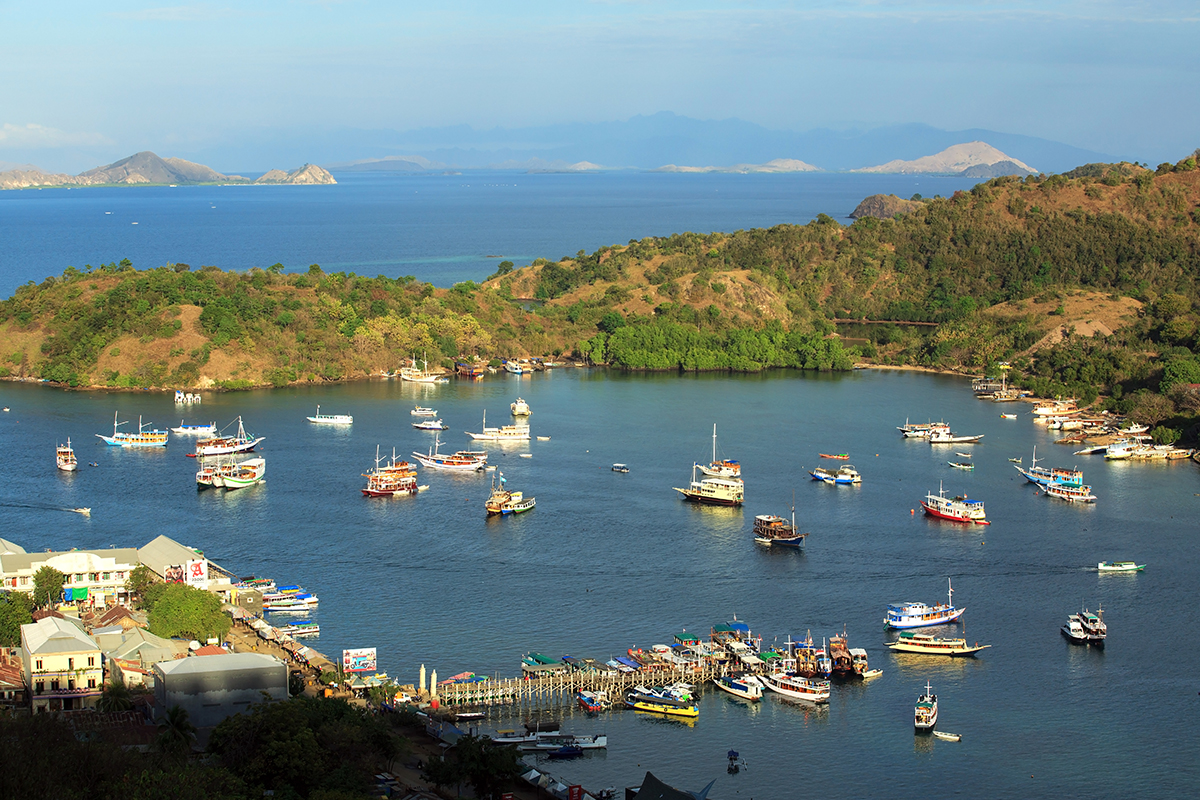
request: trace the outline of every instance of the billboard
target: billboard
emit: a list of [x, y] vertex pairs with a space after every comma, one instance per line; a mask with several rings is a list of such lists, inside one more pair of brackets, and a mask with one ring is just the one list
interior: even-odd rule
[[186, 583], [191, 586], [198, 588], [206, 588], [208, 584], [208, 564], [206, 560], [203, 559], [199, 560], [192, 560], [187, 562]]
[[170, 565], [165, 568], [164, 573], [164, 582], [169, 583], [184, 583], [186, 574], [184, 565]]
[[343, 662], [343, 671], [348, 672], [375, 672], [377, 668], [376, 648], [361, 648], [359, 649], [345, 649], [342, 654]]

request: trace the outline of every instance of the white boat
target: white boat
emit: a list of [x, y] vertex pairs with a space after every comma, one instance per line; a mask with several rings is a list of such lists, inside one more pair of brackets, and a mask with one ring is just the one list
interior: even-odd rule
[[414, 416], [422, 416], [433, 417], [437, 415], [437, 411], [434, 409], [425, 407], [417, 406], [409, 412]]
[[174, 402], [177, 404], [202, 404], [202, 398], [199, 394], [187, 393], [176, 389]]
[[717, 437], [716, 424], [714, 424], [713, 431], [712, 461], [708, 465], [696, 464], [697, 468], [705, 475], [711, 477], [734, 478], [740, 478], [741, 470], [740, 464], [737, 460], [717, 459]]
[[514, 416], [521, 416], [528, 417], [532, 413], [528, 404], [520, 396], [514, 402], [510, 404], [511, 414]]
[[961, 735], [953, 733], [938, 731], [934, 730], [933, 734], [936, 738], [947, 741], [961, 741]]
[[959, 435], [953, 434], [948, 428], [940, 429], [932, 430], [929, 436], [929, 440], [931, 444], [949, 444], [978, 443], [985, 435]]
[[1098, 572], [1134, 572], [1141, 571], [1145, 568], [1145, 564], [1140, 565], [1133, 561], [1121, 561], [1113, 562], [1105, 561], [1098, 563], [1097, 568]]
[[429, 372], [427, 359], [423, 361], [423, 369], [416, 369], [416, 360], [415, 357], [411, 360], [411, 366], [401, 368], [400, 373], [401, 380], [419, 383], [434, 383], [449, 382], [438, 372]]
[[431, 430], [436, 431], [447, 430], [449, 426], [445, 425], [441, 419], [426, 419], [419, 422], [412, 423], [412, 427], [419, 430]]
[[1074, 413], [1076, 409], [1076, 405], [1074, 401], [1054, 401], [1052, 402], [1039, 404], [1034, 407], [1032, 414], [1036, 416], [1058, 416], [1066, 414]]
[[744, 484], [740, 479], [726, 478], [705, 478], [698, 481], [695, 476], [698, 465], [693, 465], [692, 479], [688, 489], [673, 487], [675, 491], [681, 493], [686, 500], [703, 504], [738, 506], [742, 504], [744, 497]]
[[943, 638], [924, 633], [920, 633], [909, 630], [905, 630], [900, 633], [897, 641], [884, 644], [890, 649], [894, 651], [955, 657], [960, 656], [972, 656], [976, 653], [991, 646], [978, 644], [970, 645], [964, 638]]
[[58, 469], [65, 471], [75, 471], [78, 465], [76, 457], [72, 448], [69, 436], [66, 445], [58, 445], [56, 451], [56, 465]]
[[1042, 488], [1045, 495], [1072, 502], [1094, 503], [1097, 498], [1092, 492], [1091, 487], [1087, 485], [1076, 486], [1063, 484], [1051, 484]]
[[925, 693], [920, 695], [914, 710], [914, 728], [917, 733], [929, 733], [936, 727], [938, 712], [938, 704], [937, 697], [932, 691], [931, 684], [927, 681]]
[[422, 454], [414, 451], [412, 455], [424, 466], [433, 469], [456, 471], [481, 471], [487, 466], [487, 453], [482, 451], [459, 451], [454, 454], [440, 454], [440, 436], [436, 436], [435, 445], [429, 449], [428, 454]]
[[264, 611], [287, 612], [295, 612], [304, 613], [318, 606], [319, 601], [317, 597], [311, 594], [303, 592], [296, 593], [285, 593], [263, 596], [263, 607]]
[[519, 375], [532, 373], [532, 368], [527, 365], [523, 365], [519, 362], [511, 359], [503, 362], [504, 369], [509, 373]]
[[95, 435], [111, 446], [116, 446], [132, 448], [157, 447], [165, 447], [168, 439], [168, 432], [156, 429], [146, 431], [140, 415], [137, 433], [119, 431], [119, 426], [127, 423], [118, 421], [117, 413], [114, 413], [114, 431], [111, 437], [99, 434]]
[[1124, 436], [1128, 436], [1146, 433], [1149, 429], [1148, 425], [1132, 423], [1123, 428], [1118, 428], [1117, 433]]
[[199, 468], [196, 473], [196, 480], [199, 491], [209, 487], [224, 488], [224, 478], [229, 475], [235, 474], [237, 470], [237, 462], [231, 457], [218, 456], [213, 458], [199, 460]]
[[952, 584], [948, 578], [948, 602], [944, 604], [937, 604], [931, 607], [926, 604], [917, 602], [890, 603], [886, 611], [884, 623], [887, 628], [907, 629], [940, 625], [957, 621], [965, 611], [965, 608], [955, 608], [952, 599], [953, 591]]
[[1078, 614], [1071, 614], [1068, 618], [1068, 623], [1062, 626], [1061, 633], [1073, 643], [1093, 646], [1103, 648], [1107, 633], [1106, 625], [1103, 619], [1103, 610], [1101, 606], [1094, 615], [1085, 608]]
[[465, 432], [468, 436], [475, 440], [504, 442], [527, 441], [531, 438], [530, 428], [526, 426], [507, 425], [489, 428], [486, 424], [486, 409], [483, 416], [483, 427], [481, 433]]
[[822, 468], [817, 468], [811, 471], [810, 474], [814, 480], [822, 481], [826, 483], [838, 485], [855, 485], [861, 483], [861, 476], [852, 465], [844, 465], [835, 472]]
[[536, 437], [537, 441], [550, 441], [552, 437], [548, 436], [538, 436]]
[[211, 435], [216, 433], [217, 428], [215, 421], [205, 425], [187, 425], [181, 420], [180, 426], [170, 428], [170, 432], [180, 435]]
[[1140, 447], [1139, 441], [1128, 439], [1122, 439], [1109, 444], [1106, 448], [1104, 453], [1106, 460], [1122, 460], [1130, 458], [1135, 451]]
[[237, 464], [234, 473], [223, 476], [223, 485], [226, 490], [232, 490], [247, 487], [261, 482], [265, 477], [265, 459], [259, 458], [248, 459]]
[[938, 495], [934, 495], [930, 492], [921, 503], [924, 511], [928, 515], [956, 522], [990, 525], [990, 521], [986, 520], [984, 503], [980, 501], [970, 500], [965, 496], [946, 497], [943, 489], [940, 486]]
[[826, 680], [820, 680], [801, 677], [784, 673], [772, 673], [759, 678], [766, 687], [772, 691], [790, 698], [819, 704], [828, 702], [830, 695], [830, 682]]
[[1017, 419], [1017, 414], [1001, 414], [1000, 417], [1004, 419]]
[[344, 414], [326, 414], [322, 415], [320, 412], [320, 405], [317, 404], [316, 415], [306, 417], [309, 422], [317, 424], [330, 424], [341, 425], [353, 423], [353, 416]]
[[238, 427], [237, 433], [233, 436], [217, 436], [207, 439], [198, 440], [196, 444], [196, 452], [188, 455], [192, 457], [203, 457], [229, 454], [252, 451], [266, 437], [253, 437], [245, 432], [241, 415], [236, 420]]
[[883, 675], [883, 669], [870, 669], [862, 674], [862, 679], [867, 680], [873, 679]]
[[737, 675], [733, 676], [719, 676], [712, 679], [713, 684], [722, 690], [738, 698], [751, 701], [761, 700], [763, 693], [763, 686], [756, 676], [749, 675]]

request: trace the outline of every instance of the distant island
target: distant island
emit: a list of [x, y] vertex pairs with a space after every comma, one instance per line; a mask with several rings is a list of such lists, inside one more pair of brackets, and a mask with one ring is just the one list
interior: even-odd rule
[[144, 151], [105, 166], [97, 167], [76, 175], [47, 173], [35, 167], [0, 172], [0, 189], [13, 189], [97, 186], [231, 184], [319, 185], [337, 183], [331, 174], [319, 166], [308, 164], [290, 172], [274, 168], [255, 180], [236, 175], [225, 175], [207, 166], [177, 158], [162, 158], [150, 151]]
[[778, 158], [762, 164], [738, 164], [724, 167], [710, 166], [701, 167], [689, 166], [666, 165], [651, 171], [657, 172], [678, 173], [726, 173], [737, 174], [774, 173], [816, 172], [824, 170], [800, 160], [788, 158]]
[[976, 141], [951, 146], [936, 154], [908, 161], [893, 160], [881, 165], [853, 170], [857, 173], [934, 174], [984, 179], [1009, 176], [1021, 177], [1037, 174], [1037, 170], [982, 141]]

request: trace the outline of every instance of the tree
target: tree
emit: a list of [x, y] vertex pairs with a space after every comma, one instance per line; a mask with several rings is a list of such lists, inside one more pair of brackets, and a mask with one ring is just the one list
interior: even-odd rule
[[157, 581], [155, 574], [145, 564], [139, 564], [130, 573], [125, 585], [126, 591], [131, 593], [144, 600], [147, 588]]
[[609, 334], [613, 333], [617, 329], [626, 325], [626, 321], [622, 315], [616, 311], [610, 311], [604, 315], [596, 326], [602, 331]]
[[471, 784], [477, 798], [492, 798], [524, 770], [516, 746], [493, 746], [488, 737], [468, 735], [459, 739], [454, 747], [464, 778]]
[[51, 606], [62, 599], [65, 580], [64, 574], [49, 566], [42, 566], [34, 575], [33, 603], [38, 608]]
[[196, 728], [191, 724], [187, 710], [177, 705], [169, 708], [165, 716], [158, 724], [159, 733], [158, 746], [161, 752], [177, 755], [189, 752], [191, 743], [195, 740]]
[[0, 596], [0, 646], [7, 647], [18, 647], [21, 643], [20, 625], [31, 624], [33, 606], [31, 598], [27, 594], [19, 592], [2, 592]]
[[1174, 412], [1174, 405], [1171, 400], [1166, 397], [1146, 391], [1139, 391], [1129, 415], [1138, 422], [1152, 427], [1171, 416]]
[[132, 709], [132, 697], [128, 688], [121, 679], [113, 675], [104, 685], [100, 697], [97, 702], [97, 709], [102, 712], [117, 712]]
[[184, 584], [156, 584], [148, 594], [146, 605], [149, 610], [149, 627], [152, 633], [168, 638], [185, 638], [201, 640], [224, 637], [231, 627], [231, 620], [221, 609], [221, 600], [214, 594], [184, 585]]

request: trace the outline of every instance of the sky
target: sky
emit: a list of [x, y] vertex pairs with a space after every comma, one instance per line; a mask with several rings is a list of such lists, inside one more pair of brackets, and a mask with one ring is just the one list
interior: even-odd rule
[[457, 125], [485, 128], [610, 121], [667, 111], [704, 120], [741, 119], [780, 131], [922, 123], [945, 129], [979, 128], [1036, 136], [1152, 164], [1185, 156], [1200, 144], [1200, 0], [1125, 2], [1114, 0], [710, 0], [474, 1], [354, 0], [224, 0], [168, 6], [151, 2], [46, 0], [36, 3], [0, 0], [0, 161], [76, 172], [147, 148], [163, 154], [210, 153], [283, 134], [294, 137], [340, 129], [401, 130]]

